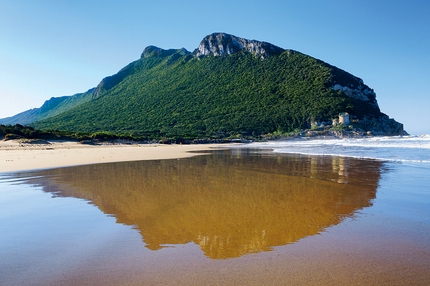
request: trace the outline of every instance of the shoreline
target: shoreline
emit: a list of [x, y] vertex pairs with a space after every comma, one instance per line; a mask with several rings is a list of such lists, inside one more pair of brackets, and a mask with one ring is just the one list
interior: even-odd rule
[[106, 163], [147, 160], [176, 159], [185, 158], [200, 155], [191, 151], [207, 151], [226, 146], [225, 144], [199, 144], [185, 145], [175, 144], [171, 145], [161, 144], [109, 144], [91, 145], [70, 141], [45, 141], [41, 143], [21, 143], [15, 140], [10, 140], [6, 141], [0, 141], [0, 173], [5, 173], [65, 167]]
[[[133, 141], [116, 143], [110, 142], [93, 143], [84, 141], [82, 142], [70, 140], [51, 140], [47, 141], [42, 139], [17, 139], [15, 140], [0, 140], [0, 173], [5, 173], [36, 170], [105, 163], [148, 160], [177, 159], [200, 155], [203, 153], [190, 153], [194, 151], [206, 151], [215, 150], [218, 148], [228, 148], [238, 144], [254, 143], [259, 141], [251, 141], [239, 140], [228, 142], [208, 142], [203, 140], [200, 142], [189, 144], [138, 143]], [[299, 141], [328, 140], [352, 138], [397, 137], [401, 136], [352, 136], [340, 137], [329, 134], [324, 134], [312, 133], [307, 136], [297, 136], [285, 138], [273, 138], [265, 142], [280, 141]]]

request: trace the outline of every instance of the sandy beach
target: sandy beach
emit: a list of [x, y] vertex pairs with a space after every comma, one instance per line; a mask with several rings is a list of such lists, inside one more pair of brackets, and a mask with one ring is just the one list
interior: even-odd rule
[[96, 145], [82, 144], [78, 142], [62, 141], [48, 141], [36, 143], [24, 143], [14, 140], [0, 141], [0, 172], [8, 172], [23, 171], [81, 165], [116, 162], [182, 158], [196, 156], [189, 151], [204, 151], [219, 147], [220, 144], [172, 145], [156, 144], [136, 144], [132, 145], [124, 144], [108, 144]]

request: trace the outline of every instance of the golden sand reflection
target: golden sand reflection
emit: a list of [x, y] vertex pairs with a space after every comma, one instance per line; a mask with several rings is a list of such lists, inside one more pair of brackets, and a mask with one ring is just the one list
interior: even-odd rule
[[139, 231], [147, 249], [157, 250], [166, 246], [193, 242], [199, 246], [206, 256], [215, 259], [235, 258], [248, 254], [271, 250], [275, 247], [295, 242], [305, 237], [315, 235], [340, 222], [346, 217], [354, 216], [357, 211], [372, 204], [380, 176], [381, 162], [332, 157], [305, 157], [296, 155], [256, 154], [249, 150], [216, 151], [212, 154], [177, 160], [160, 160], [92, 165], [33, 172], [27, 182], [42, 186], [46, 192], [53, 193], [57, 196], [68, 196], [87, 199], [105, 213], [116, 217], [118, 223], [130, 225]]

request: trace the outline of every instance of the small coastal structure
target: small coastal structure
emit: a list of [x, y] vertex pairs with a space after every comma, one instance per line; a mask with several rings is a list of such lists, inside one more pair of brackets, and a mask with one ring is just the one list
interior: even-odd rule
[[345, 112], [343, 112], [339, 114], [339, 124], [345, 124], [345, 125], [350, 123], [350, 118], [349, 113]]

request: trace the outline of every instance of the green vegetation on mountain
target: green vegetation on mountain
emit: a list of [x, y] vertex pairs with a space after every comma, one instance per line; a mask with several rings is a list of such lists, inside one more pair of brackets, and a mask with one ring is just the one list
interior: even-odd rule
[[[140, 59], [128, 64], [116, 74], [104, 78], [97, 87], [83, 93], [68, 97], [52, 98], [41, 107], [1, 120], [0, 124], [28, 124], [47, 133], [86, 134], [92, 138], [132, 138], [140, 140], [165, 139], [207, 139], [255, 137], [262, 135], [273, 138], [294, 131], [312, 128], [312, 131], [346, 128], [351, 131], [370, 132], [377, 134], [395, 135], [403, 133], [403, 125], [380, 112], [374, 91], [363, 83], [361, 79], [326, 63], [296, 51], [283, 49], [266, 42], [245, 39], [223, 33], [215, 33], [205, 37], [193, 54], [183, 48], [166, 50], [153, 46], [145, 48]], [[344, 112], [349, 113], [352, 125], [334, 126], [331, 121]]]
[[129, 136], [153, 138], [196, 138], [209, 137], [216, 138], [265, 134], [275, 132], [285, 132], [309, 127], [312, 122], [330, 120], [336, 117], [339, 112], [347, 112], [358, 117], [369, 116], [377, 116], [381, 114], [377, 106], [349, 97], [343, 92], [332, 88], [338, 77], [344, 81], [355, 81], [359, 80], [351, 75], [316, 59], [298, 52], [287, 50], [279, 55], [270, 56], [263, 60], [255, 55], [243, 51], [227, 56], [219, 56], [195, 57], [183, 50], [158, 52], [147, 49], [140, 59], [128, 65], [117, 74], [104, 79], [93, 94], [95, 98], [50, 118], [33, 123], [39, 129], [51, 129], [86, 132], [110, 132]]

